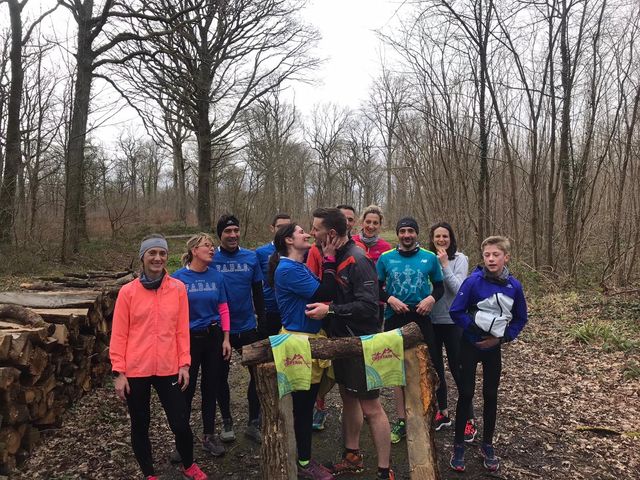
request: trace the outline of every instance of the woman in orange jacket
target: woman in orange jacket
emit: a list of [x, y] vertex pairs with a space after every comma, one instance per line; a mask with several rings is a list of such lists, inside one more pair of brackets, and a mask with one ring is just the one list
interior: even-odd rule
[[117, 299], [114, 312], [110, 348], [110, 354], [116, 394], [127, 405], [131, 420], [131, 441], [134, 454], [147, 480], [156, 480], [149, 437], [151, 385], [155, 389], [165, 411], [171, 429], [175, 436], [176, 447], [181, 456], [183, 477], [194, 480], [204, 480], [208, 478], [193, 460], [193, 436], [189, 423], [185, 398], [183, 394], [189, 383], [190, 350], [189, 335], [189, 314], [186, 290], [183, 283], [170, 277], [165, 269], [168, 255], [168, 246], [165, 238], [157, 233], [144, 238], [140, 246], [139, 255], [142, 265], [141, 276], [122, 287]]

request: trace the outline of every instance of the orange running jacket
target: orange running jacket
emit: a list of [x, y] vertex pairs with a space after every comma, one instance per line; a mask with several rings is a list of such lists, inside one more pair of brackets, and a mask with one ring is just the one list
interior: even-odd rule
[[114, 312], [110, 345], [110, 357], [113, 371], [123, 373], [128, 377], [169, 376], [177, 374], [179, 367], [190, 365], [189, 315], [187, 294], [183, 283], [166, 274], [158, 290], [148, 290], [136, 279], [122, 287], [117, 298]]

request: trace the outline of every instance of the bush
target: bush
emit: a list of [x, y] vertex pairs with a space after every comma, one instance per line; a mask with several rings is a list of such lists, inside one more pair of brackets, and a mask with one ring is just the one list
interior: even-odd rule
[[568, 334], [574, 340], [584, 344], [595, 345], [601, 345], [605, 351], [622, 351], [627, 352], [638, 347], [639, 343], [637, 339], [632, 338], [634, 333], [627, 322], [610, 320], [608, 321], [590, 319], [569, 328]]

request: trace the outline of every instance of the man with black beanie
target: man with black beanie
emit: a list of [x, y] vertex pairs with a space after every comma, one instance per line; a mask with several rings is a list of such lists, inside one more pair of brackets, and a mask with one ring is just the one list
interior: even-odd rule
[[[404, 217], [397, 222], [396, 231], [399, 241], [397, 248], [386, 252], [381, 255], [376, 266], [380, 288], [380, 299], [388, 304], [385, 310], [385, 331], [393, 330], [415, 321], [421, 329], [425, 341], [431, 354], [434, 350], [434, 338], [433, 329], [429, 315], [433, 306], [444, 293], [443, 275], [438, 258], [434, 253], [420, 247], [418, 243], [419, 225], [413, 217]], [[397, 420], [391, 430], [391, 443], [398, 443], [406, 434], [404, 396], [402, 387], [395, 387], [395, 393]]]
[[[263, 275], [256, 252], [240, 247], [240, 222], [233, 214], [223, 214], [216, 224], [216, 232], [221, 244], [216, 250], [211, 265], [217, 269], [223, 276], [227, 293], [231, 324], [230, 333], [231, 346], [239, 352], [243, 346], [259, 341], [258, 327], [265, 324], [265, 306], [262, 285]], [[235, 440], [235, 436], [230, 409], [230, 394], [228, 380], [230, 363], [226, 361], [224, 366], [218, 391], [218, 399], [223, 420], [223, 430], [220, 435], [221, 440], [227, 442]], [[249, 369], [251, 377], [248, 388], [249, 422], [244, 434], [255, 441], [261, 443], [260, 424], [260, 408], [256, 389], [253, 369]]]

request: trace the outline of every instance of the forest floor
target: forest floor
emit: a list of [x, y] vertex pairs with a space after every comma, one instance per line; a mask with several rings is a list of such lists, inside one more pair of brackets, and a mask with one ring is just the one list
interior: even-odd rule
[[[519, 340], [503, 347], [503, 373], [499, 396], [499, 409], [495, 445], [502, 462], [500, 470], [492, 475], [483, 469], [478, 451], [479, 439], [466, 451], [467, 471], [462, 474], [452, 472], [448, 466], [452, 443], [452, 429], [436, 432], [440, 471], [442, 479], [578, 479], [619, 480], [640, 478], [640, 298], [620, 295], [608, 298], [596, 293], [586, 294], [553, 293], [529, 302], [530, 321]], [[12, 479], [142, 479], [130, 448], [129, 425], [125, 407], [117, 400], [111, 387], [92, 390], [65, 415], [63, 428], [45, 433], [42, 443]], [[225, 457], [214, 459], [203, 452], [196, 441], [195, 454], [200, 465], [215, 478], [240, 479], [260, 479], [260, 449], [241, 434], [247, 417], [245, 394], [248, 375], [235, 355], [231, 378], [237, 440], [229, 445]], [[168, 462], [173, 441], [155, 394], [151, 435], [157, 470], [164, 480], [181, 478], [176, 467]], [[323, 462], [335, 460], [341, 455], [340, 401], [335, 388], [328, 398], [331, 413], [327, 429], [314, 435], [314, 457]], [[403, 440], [392, 448], [392, 462], [398, 479], [409, 479], [405, 444]], [[366, 425], [362, 442], [367, 470], [361, 478], [375, 478], [375, 455]], [[200, 438], [199, 401], [196, 397], [192, 422], [196, 436]], [[393, 412], [391, 393], [384, 391], [383, 398], [387, 412]], [[482, 406], [481, 394], [474, 401], [477, 416], [481, 417]], [[455, 387], [450, 380], [450, 406], [456, 405]], [[479, 373], [477, 392], [481, 392], [481, 377]]]

